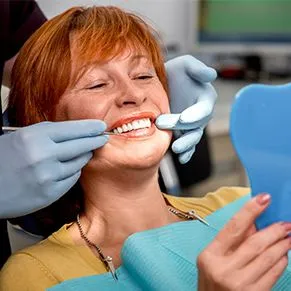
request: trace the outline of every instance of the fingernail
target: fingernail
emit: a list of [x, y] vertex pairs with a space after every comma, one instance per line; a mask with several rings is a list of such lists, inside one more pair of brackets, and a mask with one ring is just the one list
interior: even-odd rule
[[256, 195], [256, 200], [258, 204], [263, 205], [265, 205], [269, 203], [271, 198], [270, 194], [261, 194], [257, 196]]
[[291, 223], [289, 222], [284, 222], [283, 225], [286, 230], [289, 236], [291, 229]]

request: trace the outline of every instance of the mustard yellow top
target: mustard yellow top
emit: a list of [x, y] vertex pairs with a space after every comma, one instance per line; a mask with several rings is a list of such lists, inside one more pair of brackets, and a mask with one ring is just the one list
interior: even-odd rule
[[[86, 245], [79, 246], [74, 243], [67, 229], [69, 225], [65, 225], [45, 240], [33, 246], [17, 252], [11, 256], [3, 268], [0, 274], [0, 291], [40, 291], [58, 284], [66, 280], [84, 276], [100, 274], [106, 272], [106, 270], [103, 264]], [[242, 196], [249, 193], [249, 189], [236, 187], [229, 188], [225, 187], [208, 194], [202, 198], [182, 198], [166, 195], [164, 196], [172, 206], [182, 211], [187, 211], [194, 209], [200, 217], [204, 217]]]

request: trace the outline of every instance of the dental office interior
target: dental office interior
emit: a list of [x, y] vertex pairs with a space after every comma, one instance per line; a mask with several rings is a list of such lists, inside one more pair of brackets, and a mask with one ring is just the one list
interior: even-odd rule
[[[140, 14], [155, 27], [162, 37], [165, 47], [165, 58], [168, 60], [179, 55], [190, 54], [217, 70], [218, 78], [213, 84], [218, 94], [214, 114], [190, 162], [184, 165], [179, 164], [177, 156], [169, 151], [162, 162], [160, 171], [165, 189], [168, 193], [181, 196], [199, 196], [223, 186], [249, 186], [248, 178], [236, 154], [229, 135], [229, 126], [230, 114], [234, 98], [240, 89], [250, 84], [259, 83], [276, 85], [289, 83], [291, 76], [291, 0], [256, 0], [252, 1], [240, 0], [73, 0], [37, 0], [39, 5], [48, 19], [73, 6], [80, 5], [115, 5]], [[2, 98], [2, 107], [4, 111], [7, 106], [8, 98]], [[8, 96], [8, 88], [2, 87], [2, 96]]]

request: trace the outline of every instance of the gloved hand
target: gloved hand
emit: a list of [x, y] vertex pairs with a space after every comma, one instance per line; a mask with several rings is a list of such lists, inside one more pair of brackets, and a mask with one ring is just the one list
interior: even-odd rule
[[92, 157], [92, 150], [96, 149], [104, 145], [108, 140], [108, 136], [95, 136], [105, 130], [106, 125], [103, 121], [95, 120], [81, 120], [79, 121], [51, 122], [44, 122], [20, 129], [15, 132], [3, 135], [0, 139], [0, 218], [9, 218], [24, 215], [38, 210], [49, 205], [58, 199], [70, 189], [77, 181], [80, 176], [82, 167], [84, 167]]
[[166, 68], [170, 94], [170, 106], [172, 114], [164, 114], [159, 116], [156, 121], [156, 126], [161, 129], [176, 130], [183, 130], [183, 135], [176, 140], [171, 147], [173, 151], [179, 154], [179, 160], [182, 164], [188, 162], [195, 151], [195, 147], [201, 139], [205, 126], [207, 125], [212, 116], [213, 111], [217, 96], [215, 89], [210, 83], [215, 80], [217, 75], [215, 70], [207, 66], [190, 55], [185, 55], [166, 62]]

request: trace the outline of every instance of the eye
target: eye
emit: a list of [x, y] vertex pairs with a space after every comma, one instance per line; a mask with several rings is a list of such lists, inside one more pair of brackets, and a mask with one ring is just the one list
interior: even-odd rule
[[87, 89], [91, 90], [92, 89], [99, 89], [106, 86], [108, 84], [106, 83], [101, 83], [97, 84], [87, 88]]
[[140, 80], [144, 80], [153, 78], [153, 76], [149, 74], [142, 74], [144, 75], [140, 75], [135, 78], [136, 79]]

